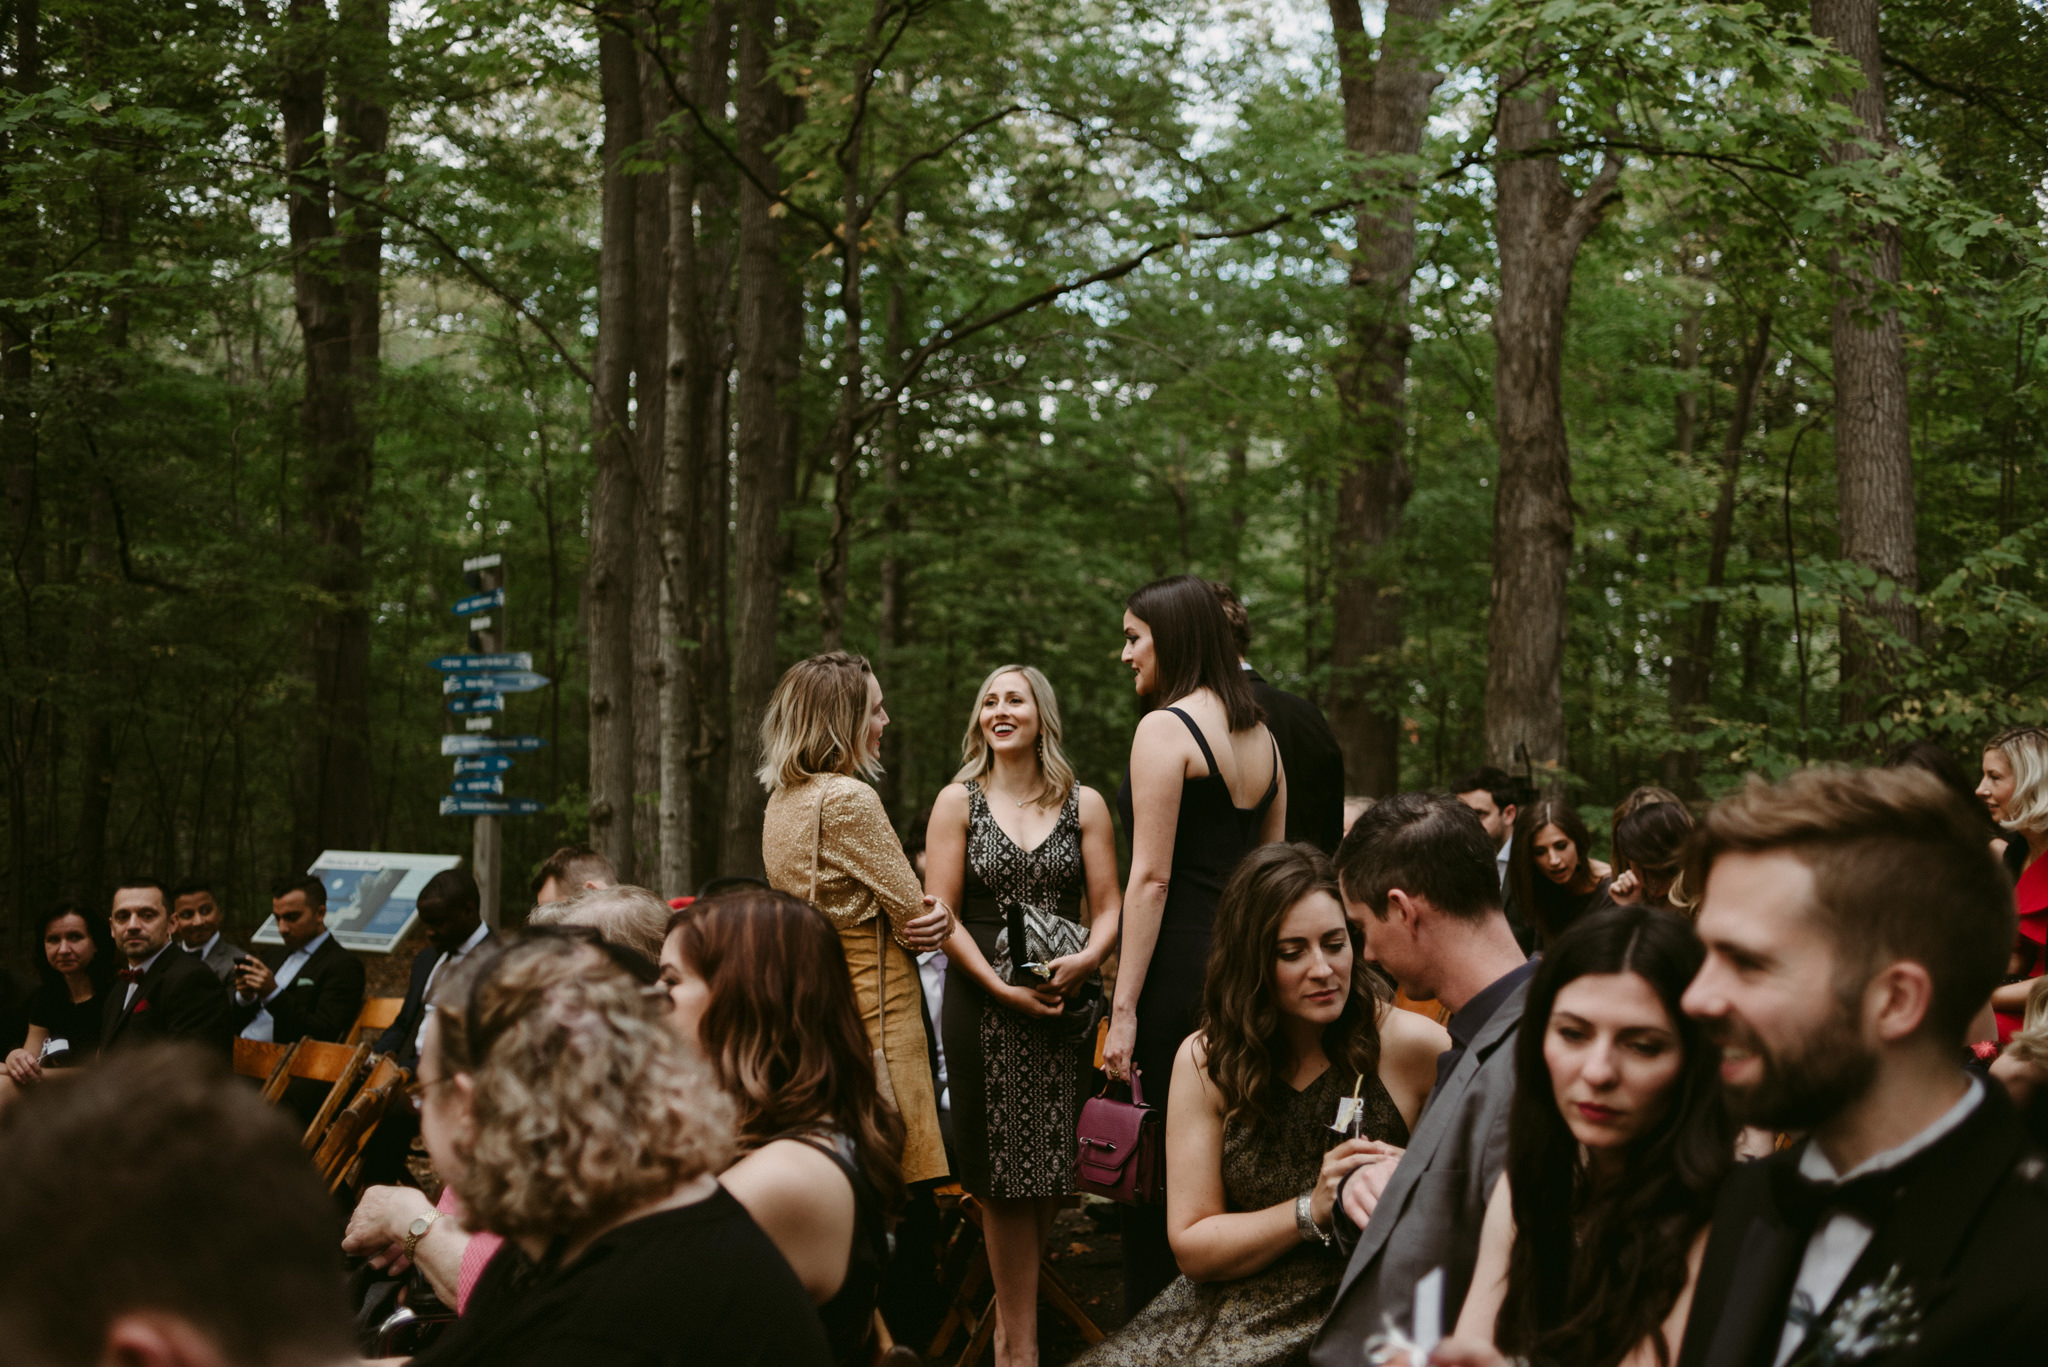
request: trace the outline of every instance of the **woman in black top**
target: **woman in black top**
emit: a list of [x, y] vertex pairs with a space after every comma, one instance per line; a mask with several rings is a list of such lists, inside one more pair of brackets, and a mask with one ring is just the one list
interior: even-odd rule
[[1590, 832], [1572, 806], [1555, 798], [1524, 805], [1517, 818], [1510, 853], [1509, 882], [1517, 904], [1539, 932], [1545, 947], [1589, 910], [1604, 903], [1612, 881], [1607, 867], [1591, 857]]
[[468, 1225], [502, 1234], [507, 1242], [485, 1269], [460, 1320], [416, 1362], [422, 1367], [517, 1367], [598, 1361], [615, 1367], [824, 1367], [830, 1361], [822, 1329], [799, 1282], [767, 1236], [713, 1176], [731, 1150], [732, 1107], [668, 1023], [666, 994], [641, 982], [609, 947], [579, 937], [532, 932], [475, 949], [438, 982], [414, 1090], [422, 1100], [421, 1134], [439, 1172], [457, 1190]]
[[103, 994], [113, 977], [114, 960], [110, 945], [102, 944], [91, 923], [68, 901], [60, 903], [45, 919], [40, 934], [44, 955], [40, 983], [28, 1002], [29, 1029], [23, 1046], [9, 1053], [5, 1062], [7, 1078], [17, 1085], [30, 1085], [39, 1078], [42, 1068], [76, 1066], [89, 1060], [98, 1052]]
[[[1154, 582], [1126, 600], [1123, 660], [1133, 669], [1136, 693], [1153, 709], [1138, 725], [1119, 802], [1132, 845], [1131, 869], [1123, 902], [1119, 969], [1103, 1062], [1113, 1077], [1137, 1071], [1147, 1105], [1165, 1111], [1177, 1051], [1194, 1027], [1202, 996], [1216, 910], [1224, 884], [1247, 851], [1283, 838], [1287, 802], [1284, 769], [1235, 652], [1224, 611], [1206, 581], [1185, 575]], [[1179, 1274], [1167, 1237], [1163, 1206], [1127, 1207], [1122, 1224], [1126, 1313], [1135, 1314]]]
[[698, 1046], [737, 1113], [738, 1159], [720, 1173], [719, 1181], [758, 1223], [791, 1266], [823, 1325], [833, 1360], [843, 1367], [864, 1367], [873, 1357], [871, 1338], [877, 1292], [888, 1253], [888, 1227], [903, 1198], [904, 1122], [881, 1095], [839, 932], [823, 915], [799, 897], [768, 889], [743, 888], [702, 899], [673, 915], [660, 968], [678, 1033]]

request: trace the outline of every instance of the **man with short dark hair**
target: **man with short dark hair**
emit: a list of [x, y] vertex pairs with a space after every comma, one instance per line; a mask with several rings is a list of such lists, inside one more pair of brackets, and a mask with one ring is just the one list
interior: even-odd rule
[[[1489, 837], [1496, 842], [1495, 864], [1503, 909], [1509, 924], [1525, 953], [1534, 952], [1535, 934], [1515, 900], [1509, 881], [1509, 867], [1515, 826], [1523, 796], [1521, 783], [1497, 766], [1487, 765], [1467, 772], [1451, 788], [1458, 801], [1478, 814]], [[1590, 858], [1590, 851], [1581, 851], [1581, 857]]]
[[247, 955], [247, 950], [225, 939], [222, 930], [223, 917], [210, 880], [189, 877], [174, 890], [172, 898], [173, 931], [181, 947], [198, 958], [224, 983], [230, 978], [237, 960]]
[[1328, 854], [1335, 853], [1343, 833], [1345, 779], [1343, 754], [1326, 717], [1313, 701], [1271, 685], [1248, 661], [1250, 634], [1248, 611], [1232, 587], [1212, 580], [1209, 585], [1223, 608], [1240, 668], [1246, 675], [1279, 752], [1287, 783], [1286, 840], [1313, 844]]
[[[59, 1086], [39, 1087], [0, 1120], [0, 1291], [0, 1361], [11, 1367], [63, 1367], [94, 1363], [156, 1364], [160, 1367], [298, 1367], [354, 1361], [332, 1206], [290, 1127], [215, 1061], [187, 1044], [125, 1051]], [[179, 952], [172, 958], [205, 979], [216, 999], [226, 996], [203, 966]]]
[[140, 1043], [187, 1039], [227, 1055], [232, 1041], [227, 998], [220, 983], [204, 963], [172, 946], [172, 920], [160, 881], [140, 875], [119, 882], [112, 898], [111, 931], [124, 963], [103, 1007], [101, 1053]]
[[288, 1042], [306, 1038], [338, 1044], [346, 1038], [364, 1002], [367, 975], [362, 961], [335, 941], [324, 925], [328, 893], [320, 877], [294, 874], [280, 879], [273, 886], [272, 912], [283, 944], [261, 947], [257, 956], [245, 956], [238, 962], [232, 984], [235, 990], [234, 1024], [242, 1038], [264, 1042]]
[[536, 904], [541, 905], [564, 899], [587, 890], [617, 886], [618, 880], [615, 868], [607, 858], [584, 843], [560, 847], [545, 861], [533, 880], [531, 890]]
[[1796, 1146], [1735, 1170], [1720, 1191], [1679, 1360], [1682, 1367], [1780, 1367], [1795, 1359], [1845, 1361], [1827, 1349], [1834, 1332], [1861, 1320], [1860, 1338], [1898, 1336], [1855, 1360], [1888, 1366], [2039, 1361], [2048, 1338], [2048, 1305], [2035, 1261], [2048, 1230], [2048, 1166], [2002, 1092], [1962, 1069], [1965, 1030], [2000, 980], [2016, 930], [2010, 886], [1982, 836], [1981, 817], [1925, 771], [1810, 769], [1770, 786], [1757, 779], [1710, 811], [1697, 836], [1686, 877], [1702, 890], [1698, 924], [1708, 955], [1682, 1003], [1721, 1048], [1721, 1078], [1733, 1113], [1747, 1124], [1806, 1133]]
[[415, 955], [404, 1005], [391, 1026], [375, 1041], [374, 1051], [390, 1056], [408, 1071], [416, 1067], [433, 985], [439, 975], [493, 936], [480, 920], [480, 892], [471, 874], [459, 869], [448, 869], [433, 875], [416, 899], [416, 912], [429, 944]]
[[1357, 818], [1335, 860], [1346, 913], [1365, 930], [1364, 957], [1385, 967], [1411, 996], [1435, 998], [1454, 1011], [1447, 1024], [1453, 1043], [1439, 1061], [1437, 1078], [1399, 1163], [1377, 1162], [1355, 1169], [1339, 1188], [1339, 1238], [1352, 1249], [1335, 1301], [1310, 1348], [1313, 1367], [1361, 1367], [1364, 1340], [1391, 1319], [1410, 1328], [1416, 1283], [1436, 1268], [1444, 1271], [1443, 1325], [1455, 1324], [1474, 1271], [1487, 1202], [1505, 1165], [1508, 1115], [1515, 1088], [1514, 1044], [1533, 966], [1519, 948], [1503, 917], [1492, 861], [1494, 842], [1475, 813], [1446, 794], [1403, 793], [1379, 801]]

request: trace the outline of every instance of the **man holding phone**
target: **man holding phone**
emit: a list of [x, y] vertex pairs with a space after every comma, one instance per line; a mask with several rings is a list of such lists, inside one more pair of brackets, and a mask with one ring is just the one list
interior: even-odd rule
[[300, 875], [280, 879], [273, 887], [272, 910], [283, 945], [261, 947], [259, 955], [244, 955], [237, 961], [229, 983], [234, 990], [233, 1022], [241, 1038], [266, 1042], [289, 1042], [304, 1038], [342, 1043], [361, 1009], [366, 991], [366, 969], [357, 957], [339, 945], [325, 927], [326, 889], [319, 877]]

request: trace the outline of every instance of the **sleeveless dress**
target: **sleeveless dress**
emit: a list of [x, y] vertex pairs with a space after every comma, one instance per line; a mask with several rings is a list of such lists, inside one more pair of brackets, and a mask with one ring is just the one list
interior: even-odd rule
[[[1257, 846], [1263, 821], [1278, 792], [1281, 772], [1277, 744], [1274, 750], [1274, 772], [1265, 794], [1251, 809], [1237, 809], [1202, 730], [1184, 710], [1168, 708], [1193, 734], [1209, 772], [1201, 778], [1183, 780], [1168, 893], [1155, 946], [1137, 1006], [1137, 1026], [1133, 1060], [1147, 1105], [1166, 1113], [1174, 1061], [1180, 1045], [1194, 1030], [1202, 999], [1215, 915], [1223, 887], [1243, 856]], [[1177, 1267], [1166, 1239], [1164, 1206], [1124, 1209], [1125, 1309], [1134, 1315], [1177, 1275]], [[1131, 783], [1127, 771], [1119, 793], [1119, 806], [1127, 834], [1134, 830]]]
[[880, 1284], [890, 1253], [887, 1213], [879, 1193], [857, 1163], [854, 1141], [841, 1131], [823, 1129], [789, 1131], [771, 1137], [768, 1143], [785, 1138], [806, 1145], [833, 1161], [848, 1179], [856, 1200], [855, 1226], [846, 1274], [839, 1290], [816, 1309], [837, 1367], [866, 1367], [873, 1354], [870, 1341]]
[[[1093, 1039], [1078, 1039], [1065, 1019], [1030, 1017], [993, 1001], [958, 964], [949, 964], [942, 1004], [942, 1025], [960, 1182], [978, 1197], [1015, 1198], [1059, 1197], [1073, 1193], [1077, 1127], [1085, 1073], [1091, 1060]], [[969, 782], [966, 862], [961, 920], [985, 958], [994, 963], [996, 938], [1007, 922], [1003, 907], [1016, 902], [1077, 920], [1084, 883], [1077, 786], [1071, 789], [1050, 834], [1032, 850], [1021, 849], [994, 820], [979, 782]]]
[[[1143, 1312], [1075, 1362], [1073, 1367], [1229, 1367], [1307, 1363], [1309, 1343], [1329, 1308], [1346, 1264], [1341, 1252], [1305, 1241], [1256, 1274], [1235, 1280], [1199, 1284], [1178, 1276]], [[1324, 1154], [1337, 1138], [1329, 1127], [1358, 1077], [1332, 1065], [1299, 1093], [1277, 1081], [1270, 1115], [1262, 1132], [1254, 1133], [1246, 1122], [1232, 1121], [1225, 1126], [1222, 1171], [1227, 1210], [1234, 1213], [1264, 1209], [1296, 1197], [1316, 1181]], [[1405, 1147], [1410, 1133], [1377, 1075], [1363, 1082], [1363, 1136]]]

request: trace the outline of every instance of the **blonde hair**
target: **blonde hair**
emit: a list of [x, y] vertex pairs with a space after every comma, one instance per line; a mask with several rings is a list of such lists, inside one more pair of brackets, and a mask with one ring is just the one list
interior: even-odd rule
[[867, 683], [873, 669], [864, 657], [836, 651], [811, 657], [791, 666], [778, 681], [760, 725], [761, 764], [756, 775], [770, 792], [797, 785], [818, 773], [854, 774], [874, 782], [881, 774], [880, 764], [866, 752], [865, 739], [869, 709]]
[[2004, 756], [2011, 768], [2014, 779], [2014, 794], [2001, 825], [2006, 829], [2018, 832], [2039, 831], [2048, 827], [2048, 731], [2031, 725], [2007, 729], [1993, 737], [1985, 746], [1986, 751], [1995, 750]]
[[528, 917], [529, 926], [572, 925], [593, 928], [603, 940], [640, 952], [651, 962], [659, 961], [672, 909], [667, 902], [648, 889], [630, 884], [583, 890], [569, 897], [535, 907]]
[[2023, 1028], [2012, 1036], [2005, 1048], [2005, 1052], [2034, 1067], [2048, 1069], [2048, 975], [2035, 979], [2028, 992], [2024, 1007]]
[[444, 1075], [467, 1074], [472, 1079], [474, 1124], [456, 1189], [472, 1227], [514, 1237], [586, 1236], [702, 1175], [720, 1172], [733, 1153], [733, 1109], [706, 1066], [674, 1033], [664, 1000], [656, 1000], [600, 944], [542, 932], [471, 952], [436, 985], [437, 1061]]
[[961, 783], [983, 779], [993, 769], [994, 755], [979, 725], [980, 705], [997, 679], [1008, 672], [1022, 675], [1032, 696], [1039, 720], [1039, 741], [1037, 758], [1044, 786], [1035, 802], [1042, 807], [1062, 802], [1076, 781], [1076, 772], [1061, 750], [1062, 724], [1056, 696], [1048, 678], [1034, 666], [1011, 663], [996, 668], [985, 678], [975, 697], [961, 745], [962, 766], [952, 779]]

